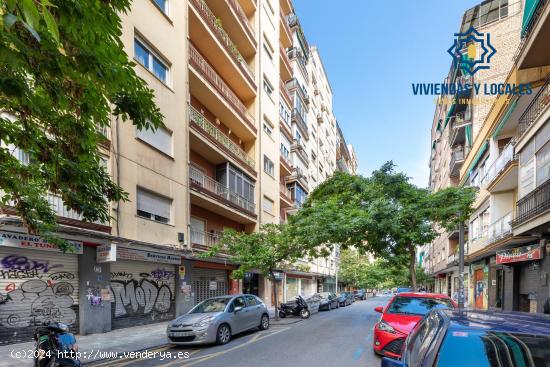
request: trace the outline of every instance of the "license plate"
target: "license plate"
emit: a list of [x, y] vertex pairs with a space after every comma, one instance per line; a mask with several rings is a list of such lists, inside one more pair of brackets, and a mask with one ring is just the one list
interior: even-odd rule
[[181, 337], [190, 336], [194, 335], [193, 332], [171, 332], [170, 331], [169, 336], [177, 337]]

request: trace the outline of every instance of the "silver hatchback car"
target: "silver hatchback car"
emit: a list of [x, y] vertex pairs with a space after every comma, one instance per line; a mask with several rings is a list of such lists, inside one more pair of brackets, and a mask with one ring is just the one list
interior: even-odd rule
[[253, 295], [244, 294], [215, 297], [205, 300], [197, 305], [187, 313], [170, 322], [167, 328], [167, 336], [171, 344], [182, 345], [210, 343], [225, 344], [230, 340], [231, 336], [257, 327], [261, 330], [269, 329], [269, 319], [267, 307], [261, 299]]

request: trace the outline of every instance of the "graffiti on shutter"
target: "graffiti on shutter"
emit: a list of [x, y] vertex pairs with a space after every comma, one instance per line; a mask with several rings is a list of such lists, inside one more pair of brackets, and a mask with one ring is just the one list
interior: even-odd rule
[[145, 324], [173, 319], [175, 315], [175, 265], [125, 261], [118, 261], [111, 264], [111, 286], [110, 284], [113, 328], [119, 328]]
[[34, 327], [47, 322], [61, 322], [67, 324], [73, 332], [78, 332], [78, 255], [25, 249], [12, 249], [2, 248], [0, 252], [0, 344], [8, 344], [31, 340]]

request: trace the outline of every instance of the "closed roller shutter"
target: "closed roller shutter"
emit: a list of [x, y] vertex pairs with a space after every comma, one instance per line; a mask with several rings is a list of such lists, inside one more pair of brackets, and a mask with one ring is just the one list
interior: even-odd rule
[[32, 340], [33, 328], [46, 322], [61, 322], [69, 325], [72, 332], [78, 332], [78, 255], [55, 252], [3, 247], [0, 251], [0, 344], [8, 344]]
[[[191, 281], [192, 289], [195, 295], [195, 305], [209, 298], [226, 295], [228, 294], [228, 280], [227, 271], [224, 270], [210, 269], [193, 268], [191, 274]], [[211, 284], [211, 282], [215, 283], [215, 287]]]
[[115, 329], [158, 322], [173, 319], [175, 315], [175, 281], [176, 269], [174, 265], [133, 261], [116, 261], [111, 264], [111, 301], [112, 328]]

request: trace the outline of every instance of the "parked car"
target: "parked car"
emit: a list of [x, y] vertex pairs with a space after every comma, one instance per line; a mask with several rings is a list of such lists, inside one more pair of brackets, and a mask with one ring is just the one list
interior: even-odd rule
[[261, 299], [253, 295], [243, 294], [210, 298], [198, 304], [187, 313], [170, 322], [167, 328], [167, 336], [170, 343], [180, 345], [210, 343], [225, 344], [230, 341], [232, 335], [258, 327], [261, 331], [269, 328], [269, 319], [267, 307]]
[[339, 308], [339, 302], [337, 297], [335, 293], [329, 292], [322, 292], [318, 294], [321, 300], [319, 306], [319, 310], [330, 310], [335, 308]]
[[438, 294], [410, 292], [398, 294], [393, 297], [385, 308], [381, 306], [375, 308], [375, 311], [383, 314], [380, 321], [375, 324], [373, 346], [375, 353], [395, 358], [399, 358], [401, 354], [401, 350], [406, 338], [417, 323], [426, 314], [433, 309], [444, 308], [456, 308], [457, 306], [451, 298], [446, 295]]
[[366, 298], [366, 291], [364, 289], [360, 289], [355, 291], [353, 291], [355, 300], [365, 300]]
[[484, 366], [488, 367], [507, 366], [521, 366], [544, 367], [548, 366], [550, 345], [550, 318], [528, 313], [512, 312], [477, 311], [435, 310], [425, 316], [415, 327], [408, 338], [404, 346], [402, 360], [397, 360], [384, 357], [380, 366], [385, 367], [422, 367], [420, 366], [457, 367]]
[[409, 292], [412, 292], [413, 291], [412, 288], [406, 287], [398, 287], [396, 291], [397, 294]]
[[351, 293], [347, 292], [341, 292], [338, 296], [338, 298], [339, 306], [343, 306], [344, 307], [350, 305], [352, 302], [353, 296]]

